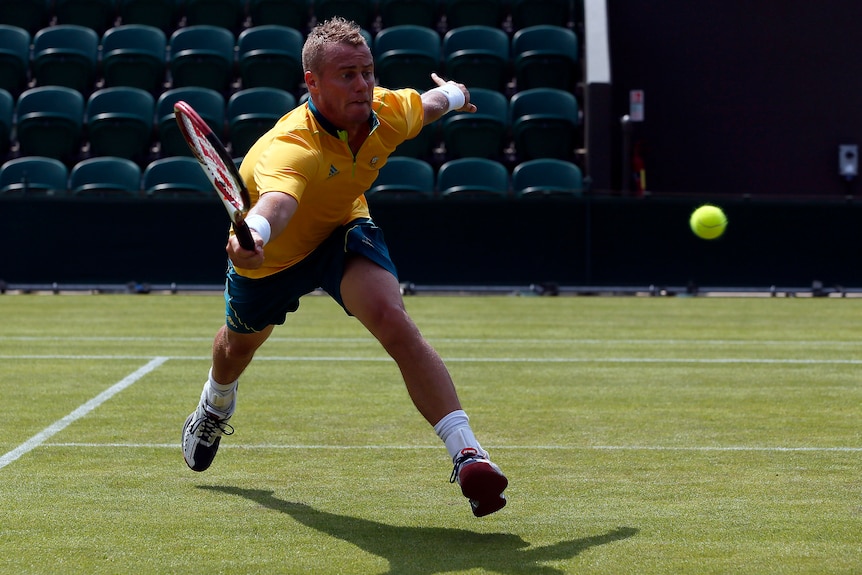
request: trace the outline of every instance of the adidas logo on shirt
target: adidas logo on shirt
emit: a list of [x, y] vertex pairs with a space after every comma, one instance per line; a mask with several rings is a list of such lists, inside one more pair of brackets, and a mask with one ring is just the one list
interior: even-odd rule
[[335, 166], [331, 164], [330, 167], [328, 177], [331, 177], [339, 173], [339, 172]]

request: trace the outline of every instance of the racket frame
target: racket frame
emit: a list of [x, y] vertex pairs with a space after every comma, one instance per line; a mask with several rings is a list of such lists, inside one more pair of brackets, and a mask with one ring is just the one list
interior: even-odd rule
[[189, 147], [223, 203], [232, 223], [235, 234], [242, 248], [251, 251], [255, 250], [255, 243], [248, 227], [244, 220], [251, 203], [249, 193], [233, 160], [220, 140], [210, 127], [189, 104], [183, 101], [179, 101], [174, 104], [174, 114], [180, 130]]

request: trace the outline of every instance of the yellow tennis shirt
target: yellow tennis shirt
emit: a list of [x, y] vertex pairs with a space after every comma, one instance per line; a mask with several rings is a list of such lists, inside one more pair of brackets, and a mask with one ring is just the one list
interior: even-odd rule
[[369, 122], [371, 132], [355, 156], [337, 128], [315, 110], [309, 101], [286, 114], [254, 144], [244, 158], [240, 170], [254, 205], [262, 193], [278, 192], [289, 194], [298, 201], [298, 208], [284, 231], [265, 246], [265, 261], [261, 268], [253, 270], [237, 268], [238, 274], [252, 278], [266, 277], [294, 265], [308, 255], [338, 227], [360, 217], [371, 217], [364, 194], [371, 186], [388, 157], [400, 143], [418, 135], [423, 126], [423, 109], [420, 94], [412, 89], [392, 90], [376, 87]]

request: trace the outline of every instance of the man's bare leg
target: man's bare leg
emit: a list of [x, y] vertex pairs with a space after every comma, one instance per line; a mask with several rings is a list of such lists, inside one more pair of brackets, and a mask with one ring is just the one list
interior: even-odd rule
[[263, 331], [250, 334], [241, 334], [222, 326], [214, 338], [212, 355], [213, 363], [202, 391], [198, 407], [187, 419], [183, 429], [182, 442], [184, 458], [189, 467], [196, 471], [204, 471], [210, 466], [216, 454], [222, 435], [229, 435], [234, 431], [228, 422], [235, 411], [238, 382], [239, 377], [250, 363], [256, 351], [266, 340], [273, 330], [273, 326], [269, 326]]
[[501, 509], [507, 502], [502, 493], [509, 483], [498, 467], [491, 462], [475, 437], [459, 401], [451, 375], [439, 355], [425, 339], [406, 311], [396, 278], [387, 271], [363, 257], [354, 257], [347, 262], [341, 286], [341, 294], [346, 307], [378, 340], [399, 366], [409, 394], [416, 408], [434, 428], [455, 463], [451, 481], [458, 482], [463, 493], [470, 501], [475, 516], [483, 516]]

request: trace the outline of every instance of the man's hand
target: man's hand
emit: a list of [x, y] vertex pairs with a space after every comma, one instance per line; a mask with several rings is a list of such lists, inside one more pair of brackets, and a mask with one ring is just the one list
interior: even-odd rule
[[274, 240], [285, 228], [298, 206], [297, 199], [285, 193], [275, 192], [261, 194], [257, 203], [246, 217], [255, 245], [255, 250], [246, 250], [241, 247], [238, 240], [234, 235], [230, 236], [226, 248], [228, 256], [235, 267], [246, 269], [258, 269], [264, 264], [264, 240], [258, 232], [252, 225], [251, 216], [255, 215], [265, 217], [270, 227], [270, 241]]
[[246, 269], [257, 269], [262, 266], [264, 259], [263, 241], [254, 229], [250, 231], [255, 242], [255, 250], [247, 250], [241, 247], [238, 240], [234, 234], [230, 236], [226, 247], [226, 251], [229, 258], [235, 267]]

